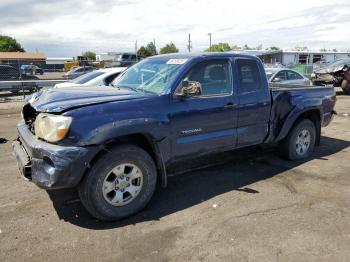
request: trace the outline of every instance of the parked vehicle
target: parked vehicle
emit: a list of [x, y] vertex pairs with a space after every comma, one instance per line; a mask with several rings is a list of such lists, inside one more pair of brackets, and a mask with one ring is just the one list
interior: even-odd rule
[[43, 69], [39, 67], [36, 65], [21, 65], [20, 70], [21, 70], [21, 74], [26, 75], [24, 74], [29, 75], [34, 75], [38, 74], [43, 75], [44, 73]]
[[[18, 71], [15, 67], [8, 65], [0, 65], [0, 81], [13, 81], [32, 80], [36, 80], [39, 78], [38, 77], [31, 75], [21, 74], [19, 70]], [[13, 93], [17, 93], [24, 90], [29, 91], [35, 91], [37, 90], [37, 86], [35, 84], [31, 83], [18, 83], [14, 82], [14, 84], [10, 83], [6, 86], [5, 87], [1, 86], [0, 91], [9, 91]]]
[[140, 211], [151, 199], [158, 181], [164, 188], [167, 184], [168, 166], [206, 154], [251, 146], [277, 144], [283, 156], [291, 160], [307, 159], [321, 140], [321, 126], [327, 126], [331, 120], [336, 99], [334, 87], [269, 88], [263, 65], [258, 57], [226, 53], [206, 53], [201, 55], [189, 54], [170, 54], [148, 58], [131, 67], [113, 82], [114, 88], [88, 87], [52, 89], [35, 93], [22, 110], [23, 120], [17, 126], [19, 137], [12, 145], [22, 175], [44, 189], [57, 189], [77, 187], [82, 203], [93, 216], [101, 220], [113, 220], [120, 219]]
[[8, 65], [0, 65], [0, 80], [3, 81], [9, 81], [30, 80], [34, 80], [39, 79], [35, 76], [27, 75], [22, 75], [19, 70], [18, 71], [15, 67]]
[[20, 76], [20, 72], [15, 68], [9, 65], [0, 65], [0, 80], [3, 81], [19, 80], [21, 75]]
[[266, 75], [269, 83], [273, 83], [294, 85], [310, 85], [311, 81], [306, 77], [302, 75], [296, 71], [290, 69], [282, 68], [265, 68]]
[[136, 63], [141, 60], [141, 57], [135, 55], [137, 54], [134, 53], [121, 53], [117, 55], [116, 55], [111, 64], [110, 65], [110, 66], [115, 67], [119, 66], [122, 67], [127, 67], [132, 65]]
[[311, 75], [311, 79], [314, 85], [332, 85], [335, 87], [341, 87], [345, 93], [350, 94], [350, 71], [349, 73], [350, 59], [341, 59], [327, 65], [316, 71]]
[[96, 70], [90, 72], [67, 82], [61, 83], [55, 85], [54, 88], [72, 87], [87, 86], [109, 86], [114, 79], [122, 72], [126, 70], [126, 68], [124, 67], [120, 67], [116, 68], [108, 68]]
[[64, 79], [65, 79], [69, 80], [74, 79], [80, 76], [97, 69], [91, 66], [84, 66], [82, 67], [74, 67], [69, 71], [63, 75]]

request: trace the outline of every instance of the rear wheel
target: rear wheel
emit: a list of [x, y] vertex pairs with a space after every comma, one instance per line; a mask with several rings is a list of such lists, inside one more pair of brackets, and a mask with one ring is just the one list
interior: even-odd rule
[[131, 145], [125, 145], [116, 147], [103, 156], [93, 165], [84, 178], [78, 189], [81, 201], [87, 210], [96, 218], [101, 220], [110, 221], [117, 220], [134, 214], [144, 208], [151, 198], [154, 192], [156, 185], [157, 174], [155, 165], [149, 154], [139, 147]]
[[342, 79], [341, 86], [341, 87], [344, 93], [346, 94], [350, 94], [350, 86], [348, 80], [344, 79], [343, 81]]
[[316, 139], [316, 130], [315, 126], [313, 122], [307, 119], [303, 119], [296, 124], [292, 129], [288, 135], [282, 142], [280, 146], [281, 152], [284, 157], [290, 160], [297, 160], [304, 159], [308, 157], [313, 153]]

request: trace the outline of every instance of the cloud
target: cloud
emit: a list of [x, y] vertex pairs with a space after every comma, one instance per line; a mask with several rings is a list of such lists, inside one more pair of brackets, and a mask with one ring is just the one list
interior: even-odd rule
[[232, 44], [256, 46], [262, 44], [267, 47], [272, 45], [287, 48], [300, 45], [318, 48], [323, 47], [349, 50], [350, 37], [346, 32], [350, 25], [350, 3], [333, 4], [330, 0], [307, 1], [303, 0], [295, 0], [287, 7], [278, 0], [253, 1], [205, 0], [84, 0], [48, 0], [44, 1], [30, 0], [0, 0], [0, 33], [13, 36], [19, 40], [27, 50], [32, 51], [36, 49], [51, 56], [75, 56], [86, 50], [93, 50], [98, 52], [109, 51], [133, 51], [136, 39], [140, 47], [155, 39], [158, 47], [170, 42], [175, 43], [182, 51], [186, 51], [188, 35], [191, 32], [192, 44], [194, 51], [200, 51], [208, 47], [209, 41], [207, 33], [212, 32], [212, 42], [227, 42]]

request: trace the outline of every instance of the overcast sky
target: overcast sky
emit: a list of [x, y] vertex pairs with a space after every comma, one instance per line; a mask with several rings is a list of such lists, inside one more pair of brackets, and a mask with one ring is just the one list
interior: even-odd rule
[[262, 0], [258, 1], [246, 0], [237, 1], [229, 0], [77, 0], [0, 0], [0, 33], [15, 37], [24, 47], [28, 51], [36, 51], [43, 52], [50, 56], [75, 56], [86, 50], [90, 50], [98, 52], [115, 51], [133, 51], [136, 39], [139, 47], [155, 39], [158, 48], [171, 41], [182, 51], [186, 51], [188, 33], [191, 33], [193, 51], [201, 51], [209, 46], [208, 32], [212, 32], [212, 43], [225, 42], [231, 44], [255, 46], [262, 44], [265, 48], [273, 45], [283, 48], [291, 48], [297, 46], [307, 46], [311, 48], [336, 48], [342, 50], [350, 50], [350, 1], [312, 0], [295, 0], [291, 1], [271, 0]]

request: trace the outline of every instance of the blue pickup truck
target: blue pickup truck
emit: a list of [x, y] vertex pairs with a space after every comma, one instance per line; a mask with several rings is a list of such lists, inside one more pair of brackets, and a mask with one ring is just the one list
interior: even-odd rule
[[225, 53], [208, 53], [203, 54], [175, 54], [156, 56], [146, 59], [131, 67], [116, 79], [109, 88], [96, 87], [51, 89], [35, 93], [24, 107], [22, 113], [23, 119], [17, 126], [19, 137], [13, 143], [13, 149], [22, 175], [44, 189], [57, 189], [77, 187], [82, 203], [93, 216], [101, 220], [117, 220], [138, 212], [149, 202], [158, 184], [166, 188], [169, 165], [207, 154], [266, 144], [278, 145], [282, 155], [289, 160], [297, 160], [309, 157], [320, 142], [321, 127], [330, 124], [336, 99], [334, 87], [269, 87], [262, 63], [257, 57]]

